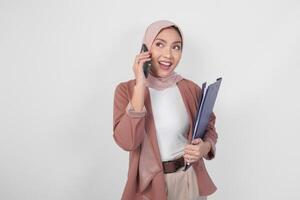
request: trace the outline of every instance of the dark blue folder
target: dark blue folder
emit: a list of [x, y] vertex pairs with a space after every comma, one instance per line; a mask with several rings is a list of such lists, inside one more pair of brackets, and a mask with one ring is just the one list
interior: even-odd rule
[[200, 98], [200, 102], [198, 106], [197, 115], [193, 131], [193, 135], [192, 139], [200, 138], [203, 139], [210, 117], [213, 111], [213, 109], [217, 96], [222, 79], [223, 78], [218, 78], [217, 81], [211, 84], [206, 88], [206, 81], [202, 86], [202, 93]]
[[[197, 115], [193, 129], [193, 134], [192, 139], [196, 139], [199, 138], [203, 139], [204, 136], [210, 119], [217, 96], [222, 79], [223, 78], [218, 78], [215, 82], [206, 87], [206, 82], [202, 84], [202, 91], [199, 104], [198, 103]], [[189, 163], [186, 163], [184, 170], [185, 171], [191, 166]]]

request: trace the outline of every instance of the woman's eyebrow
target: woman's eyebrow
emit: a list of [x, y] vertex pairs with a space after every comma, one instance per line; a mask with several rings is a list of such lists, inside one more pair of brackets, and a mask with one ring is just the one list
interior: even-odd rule
[[[156, 38], [156, 40], [160, 40], [164, 42], [164, 43], [168, 43], [163, 39], [159, 38]], [[175, 43], [183, 43], [180, 41], [174, 41], [176, 42], [172, 42]]]

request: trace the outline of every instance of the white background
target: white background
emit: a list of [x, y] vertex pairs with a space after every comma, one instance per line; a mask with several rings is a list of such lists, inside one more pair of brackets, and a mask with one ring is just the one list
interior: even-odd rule
[[183, 58], [175, 71], [201, 85], [205, 81], [211, 82], [222, 75], [223, 81], [216, 104], [217, 128], [219, 134], [216, 159], [206, 162], [207, 168], [218, 189], [209, 199], [214, 200], [231, 200], [300, 199], [299, 189], [300, 169], [299, 127], [300, 111], [299, 79], [300, 73], [300, 2], [296, 0], [238, 0], [160, 1], [156, 0], [149, 1], [51, 0], [47, 1], [31, 0], [26, 1], [8, 0], [0, 0], [0, 200], [111, 200], [120, 199], [127, 176], [128, 153], [120, 149], [115, 143], [112, 136], [112, 114], [114, 88], [120, 82], [134, 78], [132, 67], [135, 55], [139, 52], [144, 31], [149, 24], [158, 19], [167, 19], [175, 22], [181, 27], [184, 37]]

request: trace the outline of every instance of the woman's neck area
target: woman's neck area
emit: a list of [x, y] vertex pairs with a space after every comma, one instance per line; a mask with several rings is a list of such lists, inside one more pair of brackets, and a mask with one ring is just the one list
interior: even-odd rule
[[179, 81], [183, 79], [183, 77], [182, 77], [174, 71], [173, 71], [168, 75], [164, 77], [162, 77], [158, 76], [150, 71], [150, 72], [146, 80], [147, 82], [147, 86], [151, 88], [157, 89], [158, 90], [162, 90], [172, 86], [178, 82]]

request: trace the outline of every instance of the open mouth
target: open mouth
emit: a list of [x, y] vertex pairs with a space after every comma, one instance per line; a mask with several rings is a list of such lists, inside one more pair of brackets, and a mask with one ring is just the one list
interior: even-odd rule
[[166, 69], [166, 70], [170, 68], [172, 64], [171, 62], [164, 61], [160, 61], [158, 62], [161, 68]]

